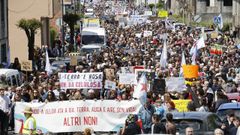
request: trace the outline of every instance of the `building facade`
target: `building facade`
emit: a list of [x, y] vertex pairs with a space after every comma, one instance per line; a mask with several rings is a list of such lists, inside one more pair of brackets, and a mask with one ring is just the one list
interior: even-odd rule
[[8, 7], [9, 29], [9, 41], [11, 61], [12, 62], [15, 57], [18, 57], [20, 61], [28, 60], [28, 52], [27, 41], [27, 37], [24, 31], [18, 28], [16, 25], [20, 19], [24, 18], [26, 19], [30, 19], [34, 18], [37, 19], [42, 22], [42, 28], [38, 30], [36, 34], [35, 35], [35, 45], [36, 47], [40, 47], [43, 45], [49, 45], [50, 43], [50, 37], [49, 39], [50, 34], [49, 30], [50, 28], [50, 24], [55, 24], [56, 20], [57, 20], [56, 15], [61, 16], [62, 15], [58, 13], [61, 12], [61, 0], [8, 0]]
[[8, 17], [7, 13], [8, 14], [7, 10], [8, 0], [1, 0], [0, 3], [0, 62], [1, 64], [6, 63], [8, 62], [9, 56], [7, 54], [9, 48], [8, 45]]

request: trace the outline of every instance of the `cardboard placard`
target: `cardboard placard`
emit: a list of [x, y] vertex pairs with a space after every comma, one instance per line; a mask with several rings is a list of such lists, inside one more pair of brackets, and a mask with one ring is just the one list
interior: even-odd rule
[[116, 90], [116, 82], [107, 80], [105, 80], [105, 83], [104, 88], [107, 89], [112, 90]]
[[184, 78], [197, 78], [198, 76], [198, 72], [199, 68], [198, 65], [183, 65], [183, 72]]
[[218, 37], [218, 33], [216, 32], [212, 32], [211, 34], [211, 38], [217, 38]]
[[70, 65], [73, 66], [77, 66], [78, 64], [77, 56], [72, 56], [70, 57], [71, 61], [70, 59]]
[[28, 60], [24, 60], [26, 61], [22, 61], [21, 64], [21, 70], [26, 71], [32, 71], [32, 61]]

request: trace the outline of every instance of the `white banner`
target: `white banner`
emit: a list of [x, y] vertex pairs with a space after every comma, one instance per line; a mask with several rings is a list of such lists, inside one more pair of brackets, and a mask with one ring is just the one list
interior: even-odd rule
[[102, 88], [102, 84], [103, 74], [102, 72], [96, 72], [92, 73], [58, 73], [59, 77], [61, 89], [80, 89], [84, 88], [93, 89], [100, 89]]
[[116, 90], [116, 82], [111, 81], [107, 80], [105, 80], [104, 88], [106, 89], [115, 90]]
[[36, 119], [37, 131], [41, 133], [45, 133], [49, 132], [53, 133], [68, 132], [75, 132], [84, 131], [85, 128], [91, 128], [95, 131], [118, 131], [120, 127], [124, 125], [126, 119], [129, 114], [137, 114], [141, 106], [140, 102], [138, 100], [126, 101], [106, 100], [102, 101], [100, 100], [96, 101], [92, 100], [88, 100], [84, 101], [67, 101], [44, 103], [29, 103], [17, 102], [15, 108], [15, 133], [21, 133], [21, 128], [24, 123], [25, 119], [23, 112], [26, 107], [33, 107], [33, 114], [32, 116]]
[[133, 73], [125, 73], [127, 74], [122, 73], [124, 74], [119, 74], [119, 84], [134, 84], [135, 80], [135, 74]]
[[173, 91], [182, 92], [185, 88], [186, 90], [185, 79], [182, 77], [169, 77], [171, 78], [167, 78], [165, 79], [166, 83], [167, 91]]

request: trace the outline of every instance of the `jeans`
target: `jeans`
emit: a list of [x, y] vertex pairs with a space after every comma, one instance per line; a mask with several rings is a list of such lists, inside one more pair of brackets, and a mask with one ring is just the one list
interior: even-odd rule
[[8, 129], [9, 121], [9, 117], [6, 113], [1, 110], [0, 111], [0, 135], [8, 135]]

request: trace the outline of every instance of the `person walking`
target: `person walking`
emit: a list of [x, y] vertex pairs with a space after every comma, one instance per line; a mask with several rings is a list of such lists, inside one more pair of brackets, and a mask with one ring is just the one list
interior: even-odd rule
[[153, 124], [152, 123], [151, 133], [154, 134], [166, 134], [166, 129], [164, 125], [165, 124], [160, 123], [160, 115], [156, 114], [153, 114], [152, 118]]
[[11, 110], [10, 107], [10, 99], [4, 94], [5, 88], [2, 86], [0, 86], [0, 121], [1, 129], [0, 127], [1, 131], [0, 130], [1, 134], [2, 135], [7, 135], [8, 133], [9, 120], [10, 110]]
[[166, 126], [165, 124], [166, 129], [166, 133], [169, 134], [176, 134], [176, 126], [173, 121], [173, 117], [172, 113], [167, 113], [166, 116]]
[[36, 135], [37, 133], [36, 125], [36, 121], [34, 117], [32, 115], [33, 111], [32, 113], [32, 108], [28, 107], [26, 107], [24, 111], [24, 114], [26, 118], [26, 122], [25, 120], [23, 129], [22, 134], [27, 135]]

